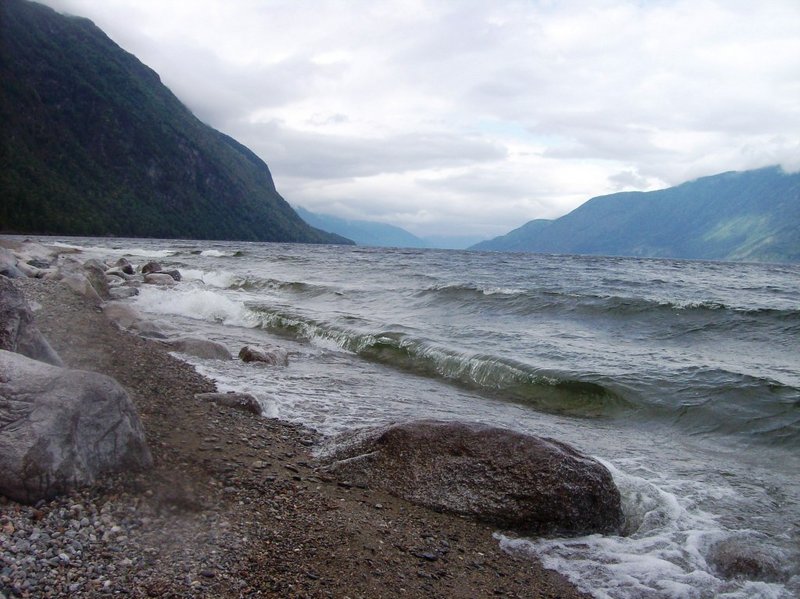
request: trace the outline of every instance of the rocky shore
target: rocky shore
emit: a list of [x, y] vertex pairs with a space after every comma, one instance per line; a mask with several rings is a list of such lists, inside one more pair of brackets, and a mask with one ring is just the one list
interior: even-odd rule
[[432, 511], [319, 466], [311, 452], [321, 440], [312, 430], [254, 415], [251, 410], [209, 400], [203, 394], [216, 392], [215, 384], [169, 353], [173, 347], [122, 330], [107, 317], [97, 299], [75, 292], [77, 285], [26, 275], [13, 280], [34, 310], [36, 325], [67, 367], [110, 375], [126, 389], [142, 421], [153, 464], [148, 470], [104, 475], [93, 484], [29, 506], [0, 497], [0, 599], [15, 597], [260, 597], [585, 597], [557, 573], [545, 569], [530, 557], [504, 554], [492, 536], [497, 527], [451, 514]]

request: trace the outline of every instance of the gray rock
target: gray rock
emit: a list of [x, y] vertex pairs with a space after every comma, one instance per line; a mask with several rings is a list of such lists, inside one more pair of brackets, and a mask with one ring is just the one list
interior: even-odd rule
[[85, 275], [77, 273], [68, 273], [63, 275], [61, 281], [76, 293], [86, 298], [97, 305], [101, 304], [103, 301], [97, 291]]
[[142, 317], [137, 311], [128, 305], [122, 304], [108, 304], [103, 307], [103, 312], [108, 319], [119, 328], [123, 330], [127, 330], [133, 327]]
[[104, 472], [143, 469], [152, 465], [152, 459], [146, 444], [142, 425], [129, 397], [123, 388], [112, 378], [96, 373], [58, 368], [6, 351], [0, 351], [0, 485], [0, 493], [16, 501], [32, 503], [67, 491], [77, 486], [92, 483]]
[[18, 262], [17, 267], [26, 277], [31, 278], [42, 278], [46, 271], [27, 264], [28, 263], [22, 262]]
[[10, 278], [20, 278], [25, 276], [25, 273], [21, 272], [17, 266], [18, 261], [15, 255], [10, 251], [4, 248], [0, 248], [0, 275]]
[[603, 465], [561, 442], [479, 424], [431, 421], [417, 421], [361, 431], [340, 437], [322, 458], [329, 471], [357, 486], [378, 488], [417, 504], [436, 510], [455, 513], [525, 534], [567, 534], [618, 533], [623, 523], [619, 492], [609, 472]]
[[158, 262], [151, 261], [143, 265], [141, 269], [141, 273], [147, 275], [145, 274], [151, 273], [158, 272], [162, 271], [162, 267]]
[[123, 281], [127, 281], [131, 279], [132, 275], [127, 274], [120, 268], [115, 267], [106, 270], [105, 274], [107, 278], [113, 277], [119, 279]]
[[58, 366], [63, 365], [62, 361], [35, 325], [33, 314], [21, 291], [17, 289], [9, 279], [0, 277], [0, 349], [16, 352], [37, 360]]
[[109, 290], [110, 298], [113, 300], [118, 300], [130, 298], [135, 296], [139, 294], [139, 289], [135, 287], [125, 286], [120, 287], [116, 287]]
[[51, 265], [49, 261], [41, 260], [43, 259], [34, 258], [27, 261], [27, 264], [35, 268], [40, 269], [48, 269]]
[[98, 260], [94, 259], [90, 259], [84, 263], [83, 268], [84, 274], [101, 299], [105, 300], [110, 299], [109, 288], [105, 273], [107, 266]]
[[234, 408], [255, 414], [260, 416], [262, 412], [261, 406], [255, 397], [246, 393], [239, 393], [232, 392], [228, 393], [200, 393], [195, 395], [196, 399], [213, 402], [225, 406]]
[[164, 271], [160, 271], [159, 275], [160, 274], [167, 274], [172, 277], [175, 281], [180, 282], [182, 279], [182, 277], [179, 270], [173, 269], [172, 270]]
[[129, 275], [133, 275], [135, 271], [133, 267], [129, 261], [125, 258], [121, 256], [114, 265], [118, 268], [125, 274]]
[[259, 362], [271, 365], [279, 365], [284, 366], [288, 365], [288, 351], [282, 348], [255, 346], [244, 346], [240, 351], [238, 355], [241, 360], [245, 362]]
[[175, 279], [171, 275], [163, 273], [149, 273], [144, 275], [144, 283], [148, 284], [157, 285], [170, 286], [175, 284]]
[[158, 324], [147, 320], [140, 320], [133, 325], [130, 329], [140, 334], [138, 336], [156, 339], [167, 339], [167, 335]]
[[[739, 538], [734, 537], [719, 542], [712, 546], [708, 556], [708, 562], [720, 576], [729, 579], [741, 578], [769, 582], [777, 582], [785, 580], [788, 576], [783, 567], [787, 556], [778, 554], [777, 550], [772, 550], [760, 545], [755, 539]], [[788, 561], [797, 563], [797, 554]]]
[[174, 339], [165, 342], [175, 351], [200, 358], [209, 359], [231, 360], [232, 356], [228, 349], [220, 343], [209, 340], [189, 337]]

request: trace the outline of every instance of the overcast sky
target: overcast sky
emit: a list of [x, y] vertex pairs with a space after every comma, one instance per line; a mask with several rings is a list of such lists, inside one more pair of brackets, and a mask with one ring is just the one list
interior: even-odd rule
[[120, 45], [157, 71], [177, 96], [205, 122], [246, 144], [268, 163], [280, 192], [291, 204], [343, 217], [378, 220], [399, 225], [418, 235], [465, 235], [487, 237], [503, 234], [533, 218], [557, 218], [593, 196], [623, 190], [648, 190], [674, 185], [700, 176], [777, 164], [794, 171], [800, 169], [800, 2], [796, 0], [480, 1], [127, 0], [45, 0], [60, 12], [89, 17]]

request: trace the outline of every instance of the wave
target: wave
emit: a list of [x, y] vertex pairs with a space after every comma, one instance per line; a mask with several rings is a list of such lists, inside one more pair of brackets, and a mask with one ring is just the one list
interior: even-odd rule
[[93, 253], [98, 253], [100, 257], [113, 256], [129, 256], [147, 258], [165, 258], [177, 255], [178, 251], [165, 249], [157, 250], [129, 247], [130, 248], [117, 247], [83, 246], [59, 242], [50, 242], [49, 244], [55, 247], [61, 248], [78, 250], [82, 252]]
[[486, 286], [471, 284], [433, 285], [417, 292], [414, 296], [422, 302], [455, 305], [462, 309], [491, 309], [519, 315], [527, 315], [539, 312], [582, 313], [612, 317], [641, 316], [679, 313], [685, 316], [695, 315], [704, 316], [710, 320], [717, 320], [727, 317], [750, 317], [774, 319], [783, 323], [800, 323], [800, 309], [792, 307], [787, 308], [740, 306], [732, 305], [716, 300], [696, 300], [672, 298], [647, 298], [602, 294], [570, 292], [548, 289], [526, 289]]
[[211, 249], [209, 250], [195, 251], [191, 253], [198, 254], [205, 257], [241, 257], [245, 255], [245, 252], [240, 250], [223, 251], [219, 250]]
[[692, 382], [691, 394], [702, 399], [693, 401], [685, 401], [672, 408], [673, 419], [677, 425], [693, 434], [704, 436], [711, 435], [735, 435], [763, 444], [779, 446], [800, 447], [800, 389], [793, 385], [766, 378], [717, 370], [712, 370], [704, 373], [705, 382], [698, 379]]
[[567, 378], [554, 373], [547, 373], [523, 363], [493, 355], [464, 353], [441, 347], [398, 331], [366, 333], [346, 329], [265, 308], [251, 307], [263, 328], [275, 333], [297, 339], [338, 347], [366, 359], [420, 375], [439, 379], [482, 392], [496, 398], [520, 402], [543, 411], [587, 417], [609, 416], [633, 406], [619, 394], [596, 382]]

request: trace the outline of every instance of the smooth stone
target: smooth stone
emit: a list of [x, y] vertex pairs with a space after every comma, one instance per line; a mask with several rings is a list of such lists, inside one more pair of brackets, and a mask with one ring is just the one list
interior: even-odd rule
[[209, 359], [232, 360], [232, 355], [228, 349], [222, 344], [211, 340], [188, 337], [166, 340], [166, 344], [175, 351], [200, 358]]
[[139, 289], [135, 287], [125, 286], [115, 287], [110, 289], [109, 293], [112, 300], [120, 300], [129, 298], [135, 296], [139, 294]]
[[252, 346], [247, 345], [240, 350], [238, 355], [241, 360], [245, 362], [258, 362], [273, 365], [288, 366], [288, 353], [286, 349], [274, 347]]
[[129, 275], [133, 275], [135, 271], [133, 267], [129, 261], [125, 258], [121, 256], [116, 262], [114, 266], [120, 269], [124, 274]]
[[170, 286], [174, 285], [176, 281], [171, 275], [162, 273], [150, 273], [144, 275], [144, 283], [153, 285]]
[[252, 413], [259, 416], [263, 413], [261, 406], [255, 397], [246, 393], [203, 393], [195, 394], [195, 398], [206, 401]]
[[180, 282], [182, 279], [182, 277], [179, 271], [175, 269], [170, 270], [166, 271], [161, 271], [157, 274], [166, 274], [172, 277], [176, 282]]
[[163, 270], [160, 264], [154, 261], [150, 261], [143, 265], [141, 269], [141, 273], [145, 275], [150, 273], [159, 272]]
[[600, 463], [562, 442], [480, 424], [422, 420], [357, 431], [334, 438], [321, 458], [328, 471], [356, 486], [377, 488], [412, 502], [435, 510], [454, 513], [525, 534], [582, 535], [596, 533], [619, 533], [623, 524], [620, 494], [609, 471]]

